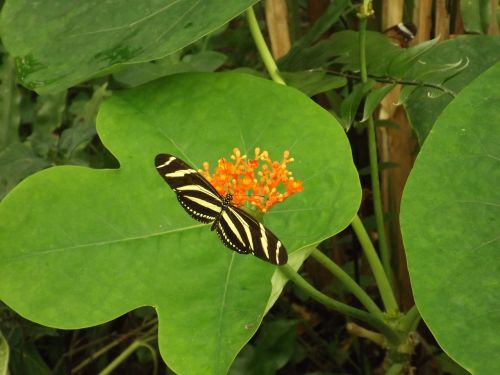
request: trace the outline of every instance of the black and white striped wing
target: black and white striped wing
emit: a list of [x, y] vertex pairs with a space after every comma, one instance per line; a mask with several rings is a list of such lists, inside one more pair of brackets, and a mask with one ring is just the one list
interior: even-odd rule
[[209, 223], [214, 221], [219, 215], [222, 209], [222, 198], [213, 186], [200, 174], [194, 169], [183, 161], [169, 154], [158, 154], [155, 159], [155, 165], [158, 172], [175, 192], [178, 200], [187, 213], [195, 219], [203, 223]]
[[215, 227], [217, 233], [224, 244], [231, 249], [239, 253], [246, 254], [250, 253], [266, 261], [276, 265], [282, 265], [287, 263], [287, 252], [283, 245], [275, 235], [261, 223], [239, 208], [231, 206], [227, 206], [222, 212], [220, 217]]

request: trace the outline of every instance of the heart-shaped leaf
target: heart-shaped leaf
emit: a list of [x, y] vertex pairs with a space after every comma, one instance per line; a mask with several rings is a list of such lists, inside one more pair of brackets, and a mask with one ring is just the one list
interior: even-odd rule
[[500, 324], [500, 205], [500, 158], [498, 146], [500, 142], [500, 113], [497, 106], [500, 101], [500, 63], [497, 63], [466, 87], [445, 110], [432, 129], [421, 151], [405, 188], [401, 209], [401, 226], [407, 254], [408, 264], [415, 300], [423, 318], [444, 350], [454, 359], [474, 374], [500, 374], [500, 362], [496, 359], [500, 350], [498, 331]]
[[259, 326], [271, 294], [271, 278], [276, 268], [254, 257], [236, 254], [223, 246], [208, 226], [199, 224], [190, 218], [179, 205], [173, 192], [156, 172], [153, 161], [156, 154], [163, 152], [174, 154], [196, 167], [229, 155], [233, 146], [251, 154], [255, 145], [267, 150], [277, 160], [285, 149], [289, 149], [296, 160], [290, 167], [296, 178], [303, 180], [304, 191], [292, 197], [266, 214], [265, 222], [292, 253], [325, 239], [348, 225], [356, 212], [360, 201], [360, 186], [345, 133], [337, 122], [325, 111], [297, 90], [244, 74], [189, 74], [177, 75], [117, 94], [104, 103], [98, 117], [98, 132], [103, 142], [120, 162], [121, 168], [116, 170], [100, 170], [71, 166], [56, 167], [42, 171], [23, 181], [0, 203], [0, 298], [23, 316], [43, 324], [61, 328], [74, 328], [95, 325], [109, 320], [139, 306], [150, 305], [156, 308], [159, 318], [159, 344], [162, 355], [172, 369], [184, 374], [225, 373], [237, 353]]
[[145, 62], [161, 58], [182, 48], [221, 26], [253, 4], [257, 0], [158, 0], [146, 2], [136, 1], [69, 2], [65, 0], [44, 0], [35, 2], [30, 0], [6, 0], [1, 13], [0, 24], [2, 40], [10, 54], [16, 57], [20, 79], [24, 85], [39, 92], [56, 91], [70, 87], [118, 64]]

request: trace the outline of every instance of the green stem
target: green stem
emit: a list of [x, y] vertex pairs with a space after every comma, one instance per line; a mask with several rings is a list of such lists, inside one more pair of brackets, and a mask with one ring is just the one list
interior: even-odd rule
[[404, 317], [401, 319], [400, 326], [401, 329], [406, 332], [410, 332], [416, 330], [417, 326], [420, 321], [421, 317], [416, 305], [413, 305], [406, 313]]
[[260, 55], [265, 66], [269, 74], [273, 81], [280, 84], [287, 85], [283, 79], [280, 75], [278, 68], [275, 62], [271, 53], [268, 48], [260, 29], [254, 12], [253, 7], [248, 7], [246, 11], [247, 19], [250, 31]]
[[388, 279], [380, 260], [366, 230], [357, 214], [352, 221], [351, 225], [361, 245], [372, 270], [384, 304], [385, 308], [387, 312], [398, 312], [398, 306]]
[[308, 295], [315, 300], [329, 308], [330, 308], [350, 317], [355, 318], [368, 324], [377, 329], [391, 342], [398, 342], [399, 339], [396, 333], [383, 321], [376, 316], [338, 301], [324, 294], [316, 289], [294, 270], [290, 265], [287, 264], [279, 268], [285, 275]]
[[[369, 116], [367, 124], [369, 156], [370, 164], [370, 171], [373, 196], [373, 200], [376, 223], [378, 235], [379, 248], [383, 266], [386, 273], [390, 281], [392, 281], [392, 270], [387, 240], [385, 230], [380, 185], [379, 176], [376, 135], [373, 116]], [[367, 82], [368, 78], [367, 72], [366, 55], [366, 18], [362, 17], [359, 23], [359, 47], [362, 82]]]
[[108, 375], [127, 359], [131, 354], [140, 347], [143, 346], [154, 352], [154, 349], [148, 344], [145, 342], [149, 340], [147, 338], [143, 339], [138, 339], [133, 342], [99, 373], [99, 375]]
[[378, 318], [382, 320], [384, 319], [382, 311], [380, 309], [370, 297], [348, 274], [339, 266], [323, 253], [317, 249], [314, 249], [311, 255], [314, 258], [333, 274], [365, 307], [368, 311]]

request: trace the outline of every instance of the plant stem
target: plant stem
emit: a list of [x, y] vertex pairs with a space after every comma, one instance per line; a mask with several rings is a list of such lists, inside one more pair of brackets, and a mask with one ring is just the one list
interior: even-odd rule
[[337, 264], [316, 248], [310, 255], [314, 258], [332, 273], [365, 307], [372, 314], [382, 320], [384, 318], [381, 310], [364, 290]]
[[[142, 339], [137, 339], [135, 340], [111, 362], [98, 374], [101, 375], [108, 375], [127, 359], [131, 354], [140, 347], [143, 346], [150, 350], [153, 354], [155, 351], [147, 342], [149, 339], [156, 338], [156, 334], [151, 337], [147, 337]], [[155, 372], [157, 365], [156, 361], [154, 358]]]
[[258, 24], [253, 7], [249, 7], [246, 11], [247, 19], [250, 31], [260, 55], [263, 62], [270, 76], [274, 82], [281, 84], [286, 85], [285, 81], [283, 79], [280, 75], [278, 68], [268, 47], [265, 41]]
[[416, 305], [413, 305], [406, 313], [404, 317], [402, 318], [400, 323], [400, 327], [403, 331], [408, 332], [414, 331], [417, 327], [419, 322], [420, 322], [421, 317]]
[[384, 321], [369, 313], [338, 301], [326, 295], [315, 288], [310, 284], [289, 265], [287, 264], [279, 268], [285, 275], [308, 295], [315, 300], [324, 305], [343, 314], [364, 322], [379, 330], [390, 342], [398, 342], [399, 338], [392, 328], [387, 325]]
[[361, 245], [372, 270], [384, 304], [386, 311], [391, 312], [398, 312], [398, 306], [388, 279], [380, 260], [366, 230], [357, 214], [352, 221], [351, 225]]
[[[376, 223], [378, 235], [379, 248], [383, 266], [389, 281], [392, 281], [392, 270], [387, 240], [385, 230], [380, 185], [378, 163], [376, 135], [373, 116], [369, 116], [367, 123], [369, 156], [370, 164], [370, 171], [373, 196], [373, 200]], [[359, 23], [359, 47], [362, 83], [368, 80], [366, 61], [366, 17], [362, 17]]]

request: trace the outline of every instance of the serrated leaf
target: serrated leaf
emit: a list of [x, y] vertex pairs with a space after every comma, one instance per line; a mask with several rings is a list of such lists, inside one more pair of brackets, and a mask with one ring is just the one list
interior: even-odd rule
[[385, 85], [376, 89], [372, 90], [367, 96], [365, 101], [364, 108], [363, 117], [361, 121], [362, 122], [366, 121], [373, 113], [377, 107], [380, 103], [385, 97], [395, 86], [395, 84], [388, 84], [390, 85]]
[[15, 188], [0, 204], [0, 298], [24, 317], [52, 327], [75, 328], [99, 324], [140, 306], [154, 306], [159, 316], [159, 350], [170, 368], [181, 374], [225, 373], [237, 353], [257, 330], [267, 306], [271, 291], [271, 278], [276, 268], [254, 257], [239, 255], [225, 248], [207, 225], [196, 224], [181, 208], [174, 194], [156, 172], [153, 162], [156, 153], [167, 152], [179, 156], [195, 167], [228, 155], [235, 146], [250, 154], [255, 145], [267, 149], [274, 158], [279, 158], [284, 150], [290, 149], [295, 160], [292, 168], [295, 177], [303, 179], [304, 191], [271, 210], [265, 217], [265, 223], [286, 245], [292, 257], [303, 249], [316, 244], [347, 226], [358, 209], [360, 198], [360, 185], [344, 130], [327, 112], [296, 90], [248, 75], [227, 73], [223, 74], [181, 74], [118, 93], [104, 103], [98, 115], [97, 128], [102, 141], [120, 162], [121, 169], [96, 170], [72, 166], [55, 167], [35, 174]]
[[146, 2], [124, 1], [90, 2], [85, 1], [72, 3], [62, 0], [44, 0], [36, 2], [29, 0], [7, 0], [2, 10], [0, 21], [2, 39], [8, 51], [16, 57], [20, 79], [25, 86], [38, 92], [58, 91], [67, 88], [105, 71], [108, 72], [119, 64], [141, 63], [162, 58], [184, 47], [221, 26], [253, 4], [257, 0], [233, 0], [229, 2], [222, 0], [158, 0]]
[[[425, 54], [419, 59], [426, 64], [416, 64], [413, 69], [413, 76], [419, 75], [421, 71], [426, 71], [426, 65], [443, 64], [469, 60], [467, 68], [446, 81], [442, 86], [457, 93], [480, 74], [500, 60], [500, 38], [483, 36], [463, 36], [440, 43]], [[401, 95], [407, 100], [399, 100], [404, 104], [411, 126], [416, 133], [420, 144], [422, 144], [436, 120], [443, 110], [454, 98], [448, 94], [435, 97], [434, 93], [436, 89], [425, 87], [412, 87], [408, 86], [402, 90]], [[433, 83], [439, 83], [448, 78], [448, 72], [437, 72], [433, 77], [427, 76], [426, 81]], [[411, 97], [408, 97], [411, 92]]]
[[500, 264], [499, 260], [500, 238], [500, 162], [499, 148], [500, 140], [500, 113], [497, 106], [500, 101], [500, 63], [497, 63], [464, 88], [442, 113], [422, 148], [406, 185], [401, 206], [401, 226], [415, 301], [422, 316], [444, 351], [471, 373], [478, 375], [500, 374], [500, 361], [492, 360], [500, 351], [500, 344], [497, 333], [500, 322], [500, 288]]

